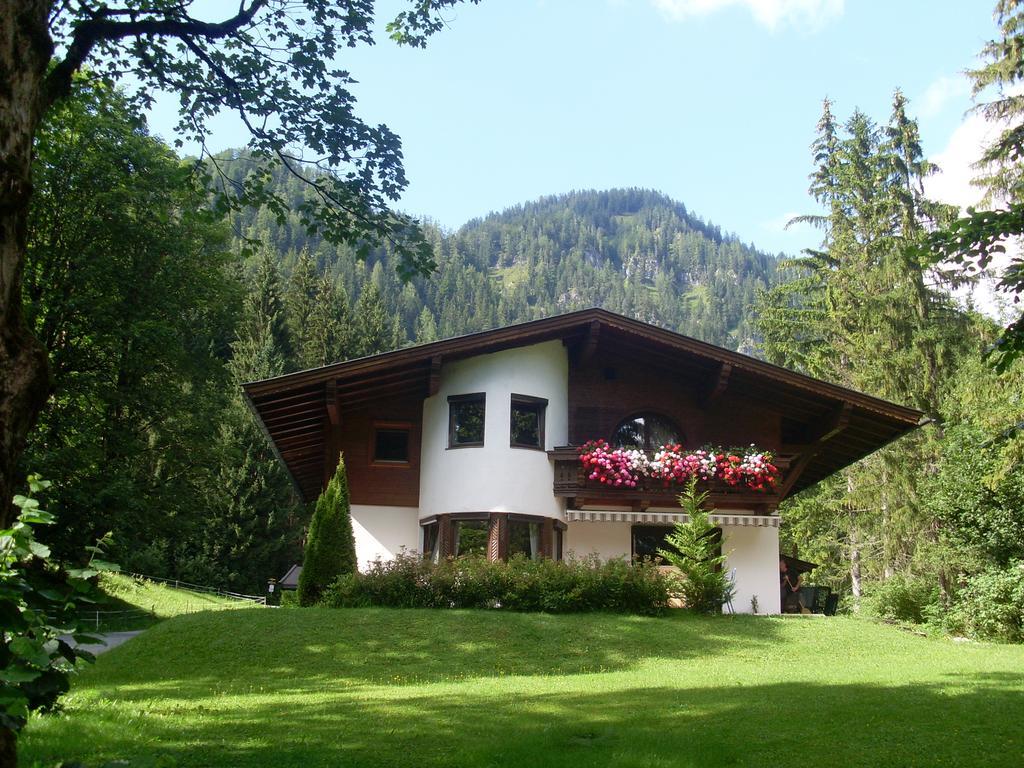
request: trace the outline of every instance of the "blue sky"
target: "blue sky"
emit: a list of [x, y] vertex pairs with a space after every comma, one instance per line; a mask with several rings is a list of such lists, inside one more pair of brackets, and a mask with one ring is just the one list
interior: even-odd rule
[[[781, 228], [789, 216], [814, 209], [805, 189], [811, 166], [809, 148], [824, 96], [833, 99], [837, 115], [845, 118], [857, 106], [879, 121], [887, 120], [893, 88], [903, 88], [920, 123], [926, 153], [962, 166], [970, 152], [962, 128], [971, 97], [962, 72], [975, 64], [978, 51], [996, 32], [989, 0], [536, 0], [485, 0], [478, 6], [458, 7], [447, 14], [450, 23], [423, 51], [398, 48], [381, 34], [376, 47], [349, 51], [341, 64], [356, 76], [360, 115], [370, 122], [384, 122], [402, 137], [409, 187], [398, 207], [454, 229], [472, 218], [541, 196], [578, 189], [635, 186], [657, 189], [686, 204], [691, 211], [767, 251], [794, 253], [818, 241], [813, 230]], [[227, 118], [217, 122], [210, 146], [215, 150], [244, 144], [244, 134]], [[150, 118], [155, 131], [171, 138], [171, 109], [158, 108]], [[392, 16], [402, 3], [384, 2], [381, 19]]]

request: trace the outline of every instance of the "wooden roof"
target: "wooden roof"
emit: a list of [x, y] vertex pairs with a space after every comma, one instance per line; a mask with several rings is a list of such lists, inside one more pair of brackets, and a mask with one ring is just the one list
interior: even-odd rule
[[637, 357], [702, 374], [722, 387], [739, 390], [783, 414], [783, 439], [791, 452], [801, 454], [779, 497], [795, 493], [858, 460], [918, 426], [924, 415], [919, 411], [829, 383], [744, 355], [607, 311], [595, 308], [472, 334], [244, 384], [245, 397], [303, 497], [310, 500], [319, 493], [323, 478], [328, 424], [338, 422], [340, 409], [357, 409], [377, 400], [417, 394], [425, 397], [438, 391], [441, 363], [557, 339], [580, 350], [612, 338], [616, 347], [635, 350]]

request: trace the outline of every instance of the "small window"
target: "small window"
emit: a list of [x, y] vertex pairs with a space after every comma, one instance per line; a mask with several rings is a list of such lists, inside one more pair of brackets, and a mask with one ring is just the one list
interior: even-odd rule
[[545, 441], [544, 429], [547, 400], [541, 398], [512, 394], [511, 401], [510, 443], [512, 447], [521, 447], [543, 449]]
[[474, 555], [487, 557], [489, 523], [488, 519], [469, 519], [453, 521], [453, 550], [456, 557]]
[[439, 551], [438, 542], [439, 524], [436, 522], [431, 522], [421, 527], [423, 540], [422, 551], [424, 559], [435, 563], [439, 561]]
[[682, 442], [683, 437], [680, 431], [672, 421], [661, 415], [652, 413], [641, 413], [621, 422], [614, 431], [611, 442], [614, 447], [621, 448], [634, 448], [646, 450], [655, 450], [665, 444], [673, 444]]
[[519, 554], [531, 560], [539, 559], [540, 548], [541, 526], [540, 522], [523, 521], [514, 519], [509, 521], [509, 543], [508, 552], [510, 557]]
[[410, 460], [410, 427], [405, 424], [380, 423], [374, 425], [373, 450], [373, 464], [408, 464]]
[[469, 395], [449, 396], [449, 448], [477, 446], [482, 446], [484, 442], [485, 410], [485, 393], [478, 393]]
[[[666, 537], [673, 532], [674, 527], [665, 525], [633, 525], [632, 530], [632, 551], [634, 559], [641, 560], [646, 558], [664, 561], [663, 557], [658, 553], [658, 549], [674, 550], [666, 541]], [[708, 534], [718, 545], [718, 554], [721, 554], [721, 544], [722, 532], [721, 528], [713, 528]]]

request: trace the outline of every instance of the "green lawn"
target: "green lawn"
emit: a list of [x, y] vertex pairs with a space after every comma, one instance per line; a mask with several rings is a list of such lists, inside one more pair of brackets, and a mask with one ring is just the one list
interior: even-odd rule
[[22, 739], [22, 766], [51, 766], [63, 758], [97, 766], [106, 760], [127, 759], [131, 766], [638, 766], [979, 766], [1024, 765], [1024, 648], [935, 640], [857, 619], [726, 617], [699, 619], [676, 613], [662, 619], [602, 615], [566, 616], [460, 611], [281, 609], [192, 614], [166, 621], [102, 657], [78, 679], [62, 714], [32, 719]]
[[221, 610], [252, 606], [248, 602], [206, 593], [178, 589], [155, 582], [117, 573], [103, 573], [100, 577], [100, 588], [104, 598], [104, 602], [83, 610], [83, 615], [90, 628], [95, 618], [99, 620], [98, 631], [110, 631], [145, 628], [162, 619], [200, 611]]

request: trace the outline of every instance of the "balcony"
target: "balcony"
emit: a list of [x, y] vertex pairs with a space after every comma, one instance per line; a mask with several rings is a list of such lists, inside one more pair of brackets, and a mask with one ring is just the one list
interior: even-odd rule
[[[643, 480], [636, 488], [614, 488], [589, 480], [580, 461], [577, 446], [562, 446], [546, 452], [553, 463], [554, 472], [553, 491], [556, 497], [566, 498], [569, 509], [581, 509], [585, 507], [628, 507], [635, 511], [644, 511], [650, 507], [674, 508], [678, 506], [677, 498], [680, 489], [676, 487], [665, 488], [661, 481]], [[732, 486], [719, 481], [701, 487], [709, 492], [708, 500], [715, 509], [742, 509], [764, 514], [772, 514], [782, 498], [778, 490], [767, 492]], [[773, 463], [781, 472], [780, 488], [786, 487], [787, 477], [796, 454], [775, 455]]]

